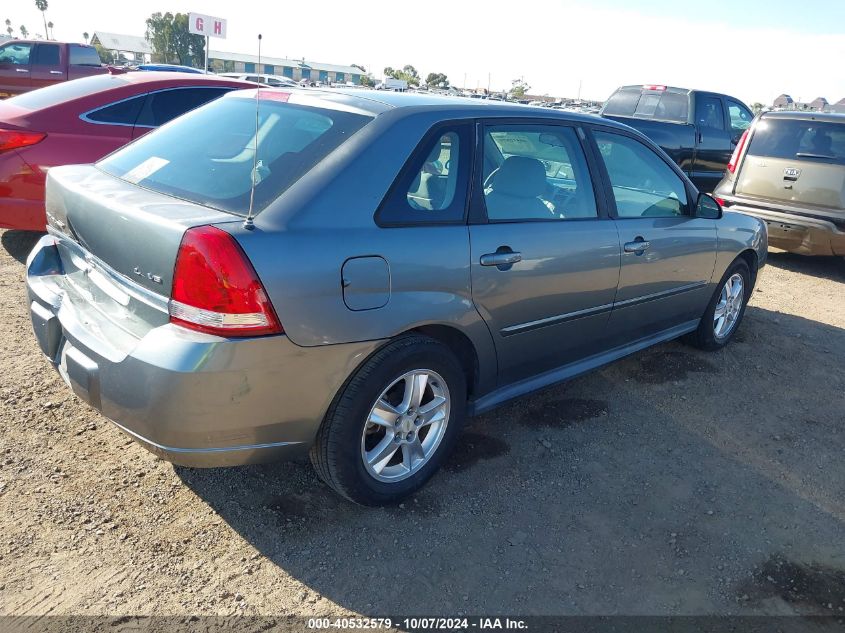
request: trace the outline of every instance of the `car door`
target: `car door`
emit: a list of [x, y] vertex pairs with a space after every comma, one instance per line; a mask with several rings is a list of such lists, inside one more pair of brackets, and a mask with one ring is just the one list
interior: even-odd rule
[[603, 171], [611, 207], [622, 245], [619, 284], [609, 325], [616, 345], [623, 345], [659, 334], [700, 318], [710, 297], [710, 283], [715, 265], [716, 249], [716, 220], [694, 217], [694, 189], [688, 188], [677, 167], [667, 158], [632, 134], [621, 130], [595, 129], [592, 134]]
[[689, 174], [692, 181], [701, 191], [710, 192], [716, 187], [722, 178], [734, 146], [731, 142], [731, 132], [727, 129], [725, 112], [722, 100], [718, 95], [696, 94], [695, 106], [696, 150], [692, 169]]
[[183, 114], [219, 97], [233, 89], [225, 86], [193, 86], [161, 90], [148, 94], [137, 119], [133, 133], [133, 138], [137, 138], [154, 128], [158, 127]]
[[487, 122], [480, 131], [482, 159], [477, 161], [473, 201], [473, 218], [470, 226], [472, 299], [493, 335], [499, 364], [499, 383], [505, 385], [582, 359], [607, 349], [607, 324], [617, 286], [620, 261], [620, 246], [616, 225], [606, 215], [595, 192], [579, 127], [564, 123], [548, 123], [529, 119], [512, 122]]
[[67, 79], [65, 66], [62, 62], [62, 46], [54, 43], [36, 43], [31, 65], [31, 88], [35, 89], [51, 85]]
[[0, 46], [0, 96], [7, 94], [18, 94], [29, 90], [31, 81], [30, 74], [30, 65], [32, 54], [33, 44], [28, 42], [21, 42], [13, 41]]

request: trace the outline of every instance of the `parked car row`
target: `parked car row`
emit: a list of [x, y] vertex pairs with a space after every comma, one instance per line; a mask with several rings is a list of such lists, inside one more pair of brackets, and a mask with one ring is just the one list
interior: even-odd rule
[[[639, 132], [612, 120], [545, 109], [414, 94], [367, 91], [279, 89], [242, 90], [226, 85], [228, 93], [148, 133], [94, 164], [54, 167], [47, 172], [46, 205], [49, 234], [40, 240], [26, 262], [32, 325], [43, 353], [74, 392], [147, 448], [166, 459], [191, 466], [233, 465], [309, 454], [322, 480], [347, 499], [370, 505], [397, 502], [431, 478], [453, 448], [465, 418], [680, 335], [704, 350], [722, 348], [736, 331], [767, 253], [766, 224], [746, 214], [723, 212], [663, 151]], [[101, 97], [91, 106], [65, 105], [69, 117], [129, 109], [135, 127], [156, 92], [144, 95], [139, 111]], [[120, 76], [101, 80], [134, 84], [140, 80]]]

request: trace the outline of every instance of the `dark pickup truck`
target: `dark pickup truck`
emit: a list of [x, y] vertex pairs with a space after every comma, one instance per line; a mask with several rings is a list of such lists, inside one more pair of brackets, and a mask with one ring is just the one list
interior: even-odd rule
[[0, 97], [12, 96], [56, 83], [91, 75], [109, 72], [109, 68], [102, 64], [96, 49], [91, 45], [72, 43], [64, 43], [52, 41], [11, 40], [0, 45]]
[[600, 115], [628, 125], [640, 131], [660, 146], [681, 168], [701, 191], [711, 192], [720, 182], [734, 149], [742, 134], [751, 124], [753, 116], [749, 108], [738, 99], [723, 94], [658, 85], [621, 86], [605, 103]]

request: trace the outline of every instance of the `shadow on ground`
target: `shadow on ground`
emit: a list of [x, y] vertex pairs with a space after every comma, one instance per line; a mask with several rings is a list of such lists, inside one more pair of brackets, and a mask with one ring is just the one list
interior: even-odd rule
[[768, 264], [785, 270], [845, 283], [845, 257], [830, 257], [806, 256], [780, 251], [770, 251], [768, 255]]
[[[845, 330], [752, 307], [742, 328], [746, 337], [718, 353], [705, 354], [673, 342], [636, 355], [588, 376], [525, 398], [472, 421], [448, 466], [414, 497], [399, 507], [368, 509], [349, 504], [322, 486], [306, 463], [291, 463], [213, 471], [177, 469], [178, 476], [267, 559], [326, 598], [359, 613], [475, 613], [572, 614], [831, 613], [826, 601], [843, 600], [845, 505], [840, 495], [845, 486], [840, 395], [845, 387]], [[825, 341], [828, 364], [820, 364], [814, 341]]]
[[45, 234], [43, 233], [27, 231], [8, 230], [3, 232], [0, 238], [4, 249], [16, 260], [21, 263], [25, 263], [27, 257], [37, 241]]

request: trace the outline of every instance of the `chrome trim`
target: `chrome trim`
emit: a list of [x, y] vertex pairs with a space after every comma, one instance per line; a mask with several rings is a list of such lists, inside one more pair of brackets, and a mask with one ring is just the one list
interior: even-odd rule
[[607, 304], [599, 306], [580, 310], [519, 324], [509, 326], [500, 330], [501, 336], [507, 336], [569, 321], [584, 317], [608, 312], [613, 308], [613, 304]]
[[88, 251], [66, 234], [49, 225], [46, 232], [60, 241], [62, 246], [70, 251], [71, 255], [78, 257], [85, 261], [89, 266], [103, 274], [123, 292], [135, 299], [163, 313], [168, 314], [169, 297], [160, 294], [139, 284], [129, 277], [121, 273], [102, 260]]
[[143, 443], [165, 452], [172, 453], [192, 454], [203, 453], [215, 453], [248, 450], [254, 450], [297, 445], [302, 444], [302, 442], [277, 442], [247, 445], [239, 445], [228, 447], [194, 448], [179, 448], [166, 446], [155, 442], [129, 429], [115, 421], [110, 421], [116, 426], [124, 432]]
[[181, 86], [169, 88], [163, 88], [156, 90], [135, 94], [125, 98], [102, 105], [87, 111], [79, 115], [80, 120], [93, 125], [105, 125], [134, 128], [155, 129], [157, 126], [139, 124], [115, 123], [100, 121], [96, 121], [89, 118], [89, 115], [98, 111], [129, 100], [141, 97], [145, 98], [150, 95], [162, 92], [199, 88], [202, 89], [227, 89], [228, 92], [237, 88], [226, 86], [213, 86], [193, 85], [191, 86]]
[[552, 325], [560, 324], [568, 321], [607, 312], [617, 307], [625, 307], [639, 304], [684, 293], [707, 285], [708, 281], [700, 281], [663, 291], [618, 302], [597, 306], [537, 320], [513, 325], [502, 328], [499, 333], [504, 337]]
[[707, 285], [708, 281], [698, 281], [671, 289], [614, 303], [614, 308], [619, 307], [625, 307], [639, 304], [684, 293]]

